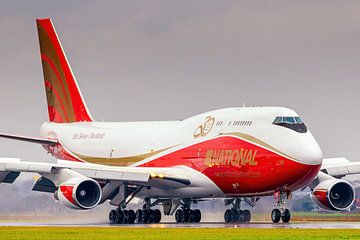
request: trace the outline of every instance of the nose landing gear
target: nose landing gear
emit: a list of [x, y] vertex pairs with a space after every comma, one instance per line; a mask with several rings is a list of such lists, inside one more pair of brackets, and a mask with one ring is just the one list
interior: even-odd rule
[[291, 215], [290, 210], [285, 207], [286, 203], [286, 201], [285, 200], [290, 198], [291, 197], [291, 193], [289, 192], [276, 192], [274, 195], [276, 200], [275, 205], [278, 208], [273, 209], [271, 213], [271, 218], [273, 223], [279, 223], [281, 219], [283, 223], [289, 223], [291, 218]]

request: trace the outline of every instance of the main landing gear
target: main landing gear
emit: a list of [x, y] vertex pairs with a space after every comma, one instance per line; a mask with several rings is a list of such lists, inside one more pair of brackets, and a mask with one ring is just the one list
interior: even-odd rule
[[119, 208], [115, 210], [111, 210], [109, 214], [109, 220], [111, 224], [133, 224], [135, 221], [136, 216], [134, 210], [130, 210], [122, 209]]
[[275, 198], [275, 206], [278, 208], [273, 209], [271, 213], [271, 218], [273, 223], [278, 223], [281, 221], [280, 220], [284, 223], [289, 223], [291, 218], [291, 214], [289, 209], [285, 208], [286, 203], [285, 200], [290, 198], [291, 197], [291, 193], [289, 192], [278, 192], [274, 194]]
[[176, 224], [177, 223], [199, 223], [201, 220], [201, 211], [198, 209], [191, 209], [191, 200], [182, 200], [181, 205], [181, 209], [176, 210], [175, 215]]
[[111, 224], [132, 224], [137, 223], [141, 224], [158, 223], [161, 221], [161, 213], [159, 209], [155, 209], [153, 210], [151, 209], [147, 210], [139, 209], [135, 212], [134, 210], [125, 210], [118, 209], [114, 210], [111, 210], [109, 214], [109, 220]]
[[136, 210], [136, 212], [133, 210], [129, 210], [123, 209], [119, 207], [115, 210], [111, 210], [109, 214], [109, 220], [111, 224], [132, 224], [137, 223], [141, 224], [158, 223], [161, 221], [161, 211], [158, 209], [150, 209], [158, 203], [156, 202], [152, 204], [151, 205], [150, 199], [145, 199], [145, 203], [142, 209], [140, 209]]
[[241, 203], [241, 199], [239, 198], [235, 198], [237, 199], [233, 199], [231, 203], [229, 203], [233, 205], [231, 209], [227, 209], [224, 214], [224, 219], [226, 223], [236, 222], [245, 223], [249, 223], [251, 219], [251, 212], [248, 210], [242, 210], [240, 209]]

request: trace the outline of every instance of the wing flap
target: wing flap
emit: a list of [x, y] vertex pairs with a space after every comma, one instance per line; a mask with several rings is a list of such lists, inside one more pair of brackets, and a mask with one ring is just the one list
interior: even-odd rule
[[13, 183], [17, 178], [20, 174], [19, 172], [15, 172], [12, 171], [8, 172], [0, 172], [0, 183]]

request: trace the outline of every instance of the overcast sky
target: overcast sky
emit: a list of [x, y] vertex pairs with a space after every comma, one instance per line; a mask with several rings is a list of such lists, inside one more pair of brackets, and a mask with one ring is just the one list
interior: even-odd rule
[[[360, 82], [360, 1], [220, 1], [216, 0], [196, 1], [134, 1], [19, 1], [13, 0], [0, 3], [0, 106], [1, 112], [0, 131], [38, 135], [40, 124], [47, 120], [46, 104], [35, 19], [48, 16], [52, 18], [88, 106], [92, 114], [97, 120], [114, 121], [158, 120], [173, 120], [185, 118], [195, 114], [223, 107], [241, 106], [243, 102], [250, 105], [285, 106], [293, 109], [300, 114], [321, 145], [325, 157], [344, 156], [352, 160], [360, 160], [358, 136], [360, 132]], [[28, 160], [43, 160], [48, 158], [38, 145], [0, 140], [0, 155], [18, 157]]]

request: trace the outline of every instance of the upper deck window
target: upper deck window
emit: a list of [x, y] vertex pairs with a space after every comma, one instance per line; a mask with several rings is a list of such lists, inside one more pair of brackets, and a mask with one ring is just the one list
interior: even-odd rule
[[300, 133], [305, 133], [307, 132], [307, 128], [305, 124], [303, 122], [300, 117], [276, 117], [273, 123], [274, 124], [276, 125], [285, 127], [293, 130]]

